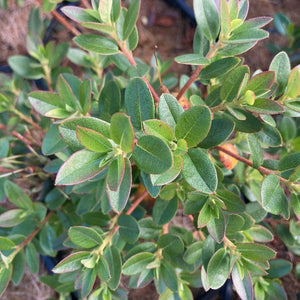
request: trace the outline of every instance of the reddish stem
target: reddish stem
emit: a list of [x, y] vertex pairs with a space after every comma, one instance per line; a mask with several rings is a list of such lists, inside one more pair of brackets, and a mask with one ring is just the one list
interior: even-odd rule
[[130, 215], [137, 207], [146, 197], [148, 194], [147, 190], [146, 192], [145, 190], [142, 195], [137, 199], [136, 200], [128, 210], [126, 213], [126, 215]]
[[80, 35], [80, 32], [75, 28], [63, 17], [55, 10], [51, 11], [52, 16], [66, 28], [76, 36]]
[[48, 213], [48, 214], [38, 227], [24, 240], [21, 244], [17, 245], [15, 251], [17, 251], [17, 253], [24, 247], [29, 243], [31, 242], [31, 241], [37, 234], [40, 230], [48, 221], [51, 217], [53, 215], [54, 211], [52, 211]]
[[[132, 54], [126, 47], [127, 46], [119, 42], [119, 46], [123, 55], [127, 58], [131, 65], [135, 66], [137, 65]], [[149, 82], [145, 76], [142, 78], [147, 85], [154, 99], [155, 103], [158, 103], [159, 99], [159, 97]]]
[[203, 68], [205, 66], [201, 65], [197, 67], [197, 68], [189, 79], [179, 92], [176, 98], [178, 100], [182, 99], [181, 98], [192, 84], [195, 80], [196, 82], [197, 77]]
[[[221, 146], [217, 146], [214, 148], [236, 159], [253, 168], [253, 163], [245, 158], [226, 149]], [[272, 171], [263, 167], [257, 167], [259, 168], [255, 168], [262, 174], [267, 175], [275, 174], [278, 177], [281, 182], [285, 183], [289, 183], [290, 182], [286, 179], [282, 177], [277, 175], [275, 171]]]

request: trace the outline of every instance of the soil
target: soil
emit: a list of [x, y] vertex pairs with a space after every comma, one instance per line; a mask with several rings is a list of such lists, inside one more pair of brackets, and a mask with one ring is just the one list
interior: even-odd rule
[[[169, 59], [173, 61], [170, 71], [175, 71], [181, 74], [191, 74], [191, 68], [186, 66], [175, 64], [173, 58], [184, 53], [191, 53], [194, 30], [191, 24], [176, 8], [171, 6], [162, 0], [143, 0], [138, 24], [140, 44], [133, 54], [149, 63], [157, 45], [158, 51], [164, 60]], [[0, 64], [6, 64], [7, 58], [11, 55], [26, 53], [26, 37], [27, 29], [26, 25], [31, 7], [37, 4], [37, 0], [25, 0], [25, 4], [22, 8], [11, 3], [8, 10], [0, 10]], [[248, 17], [263, 16], [273, 16], [275, 12], [282, 12], [288, 16], [294, 24], [300, 24], [300, 9], [299, 0], [250, 0], [250, 9]], [[20, 299], [40, 299], [55, 298], [55, 295], [51, 289], [40, 283], [37, 278], [26, 271], [25, 276], [20, 285], [16, 287], [11, 284], [2, 299], [7, 300]], [[267, 43], [274, 42], [284, 45], [286, 41], [276, 34], [271, 34], [270, 39], [262, 41], [245, 55], [245, 63], [249, 64], [252, 72], [259, 68], [263, 70], [267, 70], [271, 61], [272, 57], [266, 47]], [[129, 300], [155, 300], [159, 298], [156, 294], [154, 285], [150, 284], [145, 288], [130, 292]], [[296, 295], [300, 290], [300, 282], [291, 274], [282, 278], [283, 284], [288, 295], [288, 299], [292, 300], [296, 299]], [[299, 257], [292, 256], [282, 243], [276, 243], [272, 246], [278, 251], [278, 257], [291, 260], [294, 264], [299, 261]], [[65, 30], [56, 30], [53, 34], [54, 39], [61, 41], [64, 40], [70, 41], [72, 37], [70, 33]], [[193, 0], [185, 0], [191, 7]], [[272, 23], [267, 28], [272, 28]], [[42, 272], [46, 272], [43, 268]]]

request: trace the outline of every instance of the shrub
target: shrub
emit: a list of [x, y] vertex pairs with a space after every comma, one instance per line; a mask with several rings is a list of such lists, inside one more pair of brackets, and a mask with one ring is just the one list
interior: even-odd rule
[[[239, 55], [254, 47], [257, 42], [268, 37], [268, 32], [262, 29], [272, 19], [263, 17], [246, 20], [249, 1], [221, 0], [219, 11], [213, 0], [193, 0], [197, 24], [192, 53], [174, 57], [177, 63], [192, 66], [192, 76], [180, 76], [178, 94], [169, 92], [177, 83], [177, 76], [162, 75], [170, 65], [156, 56], [156, 63], [150, 66], [132, 55], [138, 43], [137, 19], [140, 7], [140, 0], [132, 0], [128, 9], [121, 7], [119, 0], [92, 1], [92, 8], [63, 7], [64, 14], [81, 26], [93, 30], [92, 34], [82, 34], [73, 27], [74, 41], [80, 48], [69, 48], [68, 44], [42, 43], [43, 23], [37, 9], [33, 10], [29, 21], [28, 56], [11, 56], [8, 63], [14, 72], [13, 78], [3, 77], [1, 100], [1, 197], [11, 202], [1, 208], [0, 222], [1, 232], [0, 293], [4, 292], [9, 280], [16, 284], [22, 280], [25, 262], [32, 273], [38, 272], [38, 255], [62, 258], [53, 269], [54, 275], [44, 276], [40, 279], [63, 294], [77, 290], [83, 299], [125, 299], [127, 291], [122, 275], [129, 277], [128, 287], [135, 289], [154, 281], [160, 299], [193, 299], [190, 287], [203, 287], [205, 291], [222, 287], [229, 277], [241, 299], [285, 299], [286, 295], [278, 279], [292, 270], [290, 261], [275, 258], [274, 235], [279, 236], [292, 252], [299, 255], [300, 197], [299, 172], [300, 152], [298, 132], [299, 124], [295, 119], [300, 113], [300, 74], [297, 68], [291, 69], [287, 53], [276, 54], [268, 71], [257, 70], [252, 74]], [[65, 55], [74, 63], [82, 67], [82, 78], [75, 77], [70, 68], [61, 65]], [[49, 91], [32, 90], [27, 80], [45, 78]], [[180, 210], [192, 228], [176, 226], [175, 217]], [[33, 188], [30, 198], [15, 182]]]

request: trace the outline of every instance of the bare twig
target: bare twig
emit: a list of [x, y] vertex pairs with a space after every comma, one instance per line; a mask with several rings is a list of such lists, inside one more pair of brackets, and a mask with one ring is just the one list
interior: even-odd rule
[[[253, 163], [249, 160], [241, 156], [230, 151], [226, 149], [221, 146], [217, 146], [214, 148], [236, 159], [253, 168]], [[285, 183], [289, 183], [290, 182], [286, 179], [276, 174], [278, 173], [275, 172], [263, 167], [259, 167], [257, 168], [256, 168], [261, 174], [266, 175], [274, 174], [278, 177], [281, 182]]]

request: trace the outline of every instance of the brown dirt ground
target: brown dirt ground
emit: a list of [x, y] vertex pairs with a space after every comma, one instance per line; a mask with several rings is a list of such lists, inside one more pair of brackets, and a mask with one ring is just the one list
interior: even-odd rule
[[[169, 6], [162, 0], [143, 0], [138, 25], [140, 40], [138, 48], [134, 54], [147, 62], [149, 62], [154, 52], [155, 46], [158, 45], [158, 50], [163, 59], [172, 59], [178, 55], [191, 52], [193, 35], [194, 31], [189, 22], [175, 9]], [[25, 54], [26, 50], [25, 45], [26, 41], [27, 23], [29, 13], [32, 6], [36, 5], [37, 0], [25, 0], [25, 5], [22, 7], [18, 7], [12, 2], [8, 10], [4, 11], [0, 9], [0, 63], [5, 63], [8, 56], [16, 54]], [[299, 0], [250, 0], [250, 8], [249, 17], [260, 16], [264, 15], [272, 17], [275, 12], [284, 12], [295, 24], [300, 24], [300, 6]], [[44, 285], [39, 283], [36, 276], [31, 275], [29, 272], [25, 272], [25, 276], [21, 284], [17, 287], [10, 285], [2, 299], [6, 300], [21, 299], [40, 299], [55, 298], [55, 294]], [[266, 50], [266, 43], [271, 42], [278, 42], [284, 44], [284, 40], [280, 39], [278, 35], [272, 34], [270, 39], [260, 42], [255, 48], [251, 50], [245, 55], [245, 63], [250, 65], [252, 71], [258, 69], [267, 70], [273, 56]], [[148, 299], [154, 300], [159, 299], [155, 293], [155, 286], [152, 284], [144, 288], [130, 293], [129, 299], [133, 300]], [[288, 299], [292, 300], [296, 299], [296, 293], [300, 291], [300, 282], [295, 279], [292, 275], [287, 275], [282, 280], [288, 294]], [[287, 250], [282, 244], [276, 244], [275, 247], [278, 251], [278, 257], [289, 259], [291, 254]], [[171, 70], [183, 74], [188, 74], [192, 71], [189, 67], [178, 65], [173, 62]], [[71, 40], [71, 35], [65, 30], [54, 34], [55, 39], [62, 40]], [[299, 262], [299, 257], [292, 257], [293, 262]], [[187, 0], [187, 3], [192, 4], [192, 0]]]

